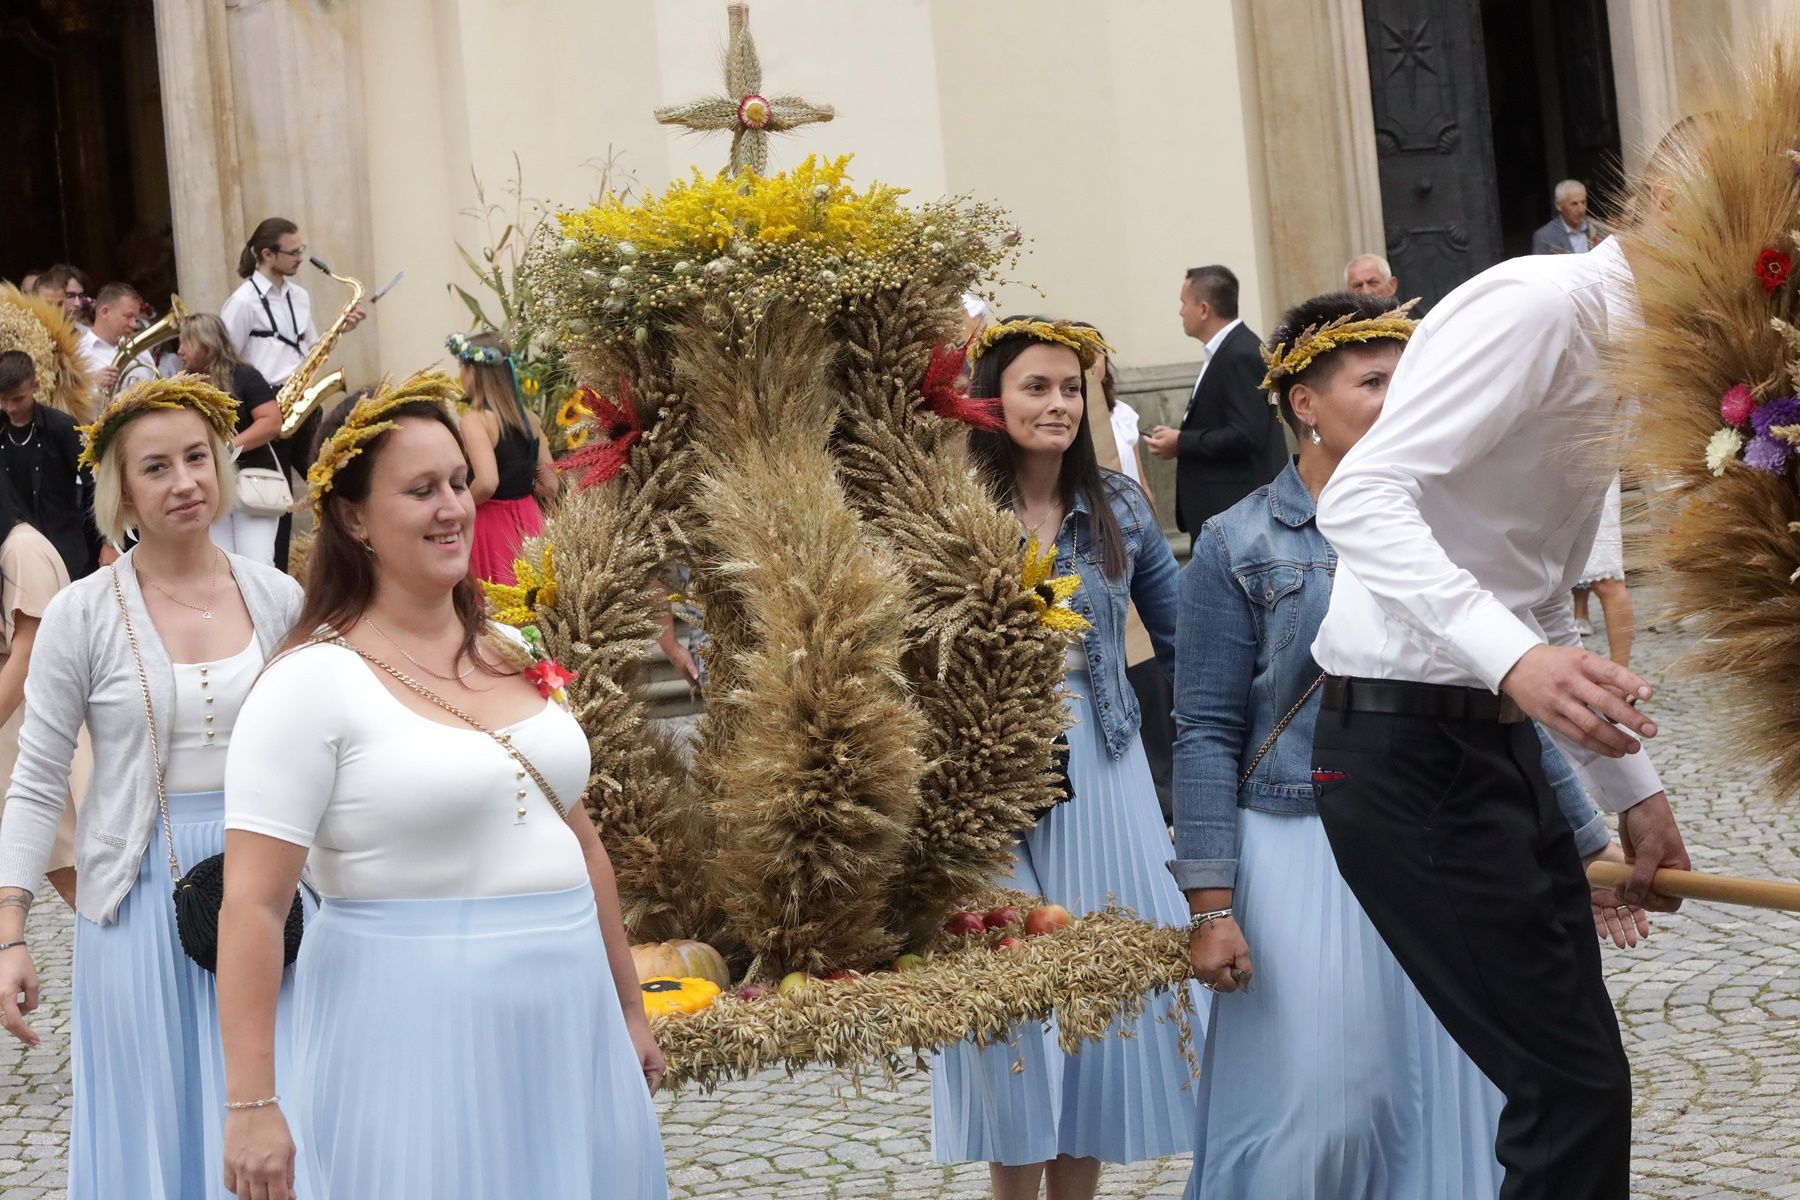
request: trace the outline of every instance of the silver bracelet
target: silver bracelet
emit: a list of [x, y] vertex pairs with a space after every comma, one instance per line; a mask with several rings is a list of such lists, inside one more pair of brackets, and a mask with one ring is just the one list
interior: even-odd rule
[[25, 947], [27, 943], [24, 939], [0, 943], [0, 951], [21, 947]]
[[224, 1105], [225, 1111], [241, 1111], [265, 1108], [279, 1105], [279, 1096], [275, 1095], [264, 1099], [242, 1102], [228, 1102]]
[[1191, 916], [1186, 928], [1190, 935], [1203, 930], [1212, 924], [1218, 921], [1231, 918], [1233, 910], [1229, 907], [1221, 909], [1198, 913]]

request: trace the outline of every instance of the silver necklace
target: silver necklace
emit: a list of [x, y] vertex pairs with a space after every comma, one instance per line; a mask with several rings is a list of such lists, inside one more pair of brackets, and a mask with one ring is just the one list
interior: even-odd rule
[[28, 430], [23, 440], [15, 439], [12, 431], [13, 427], [9, 425], [6, 434], [7, 441], [11, 446], [22, 448], [31, 444], [35, 438], [36, 427], [35, 422], [27, 426]]
[[365, 614], [362, 620], [410, 663], [418, 669], [438, 679], [445, 681], [463, 682], [475, 671], [475, 664], [471, 663], [467, 669], [456, 675], [449, 675], [438, 672], [420, 662], [409, 653]]
[[186, 601], [176, 596], [146, 574], [139, 567], [138, 573], [141, 580], [175, 603], [201, 613], [203, 619], [213, 619], [212, 604], [216, 592], [218, 555], [213, 556], [206, 603], [200, 606]]

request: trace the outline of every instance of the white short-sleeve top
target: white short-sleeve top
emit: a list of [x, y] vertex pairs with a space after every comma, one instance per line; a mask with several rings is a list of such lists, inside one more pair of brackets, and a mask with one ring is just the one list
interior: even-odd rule
[[170, 794], [217, 792], [223, 787], [228, 753], [235, 722], [264, 662], [261, 645], [253, 634], [244, 650], [222, 660], [197, 663], [173, 663], [175, 687], [174, 717], [169, 726], [164, 789]]
[[[589, 879], [579, 840], [532, 779], [494, 739], [443, 714], [442, 722], [414, 711], [393, 695], [359, 656], [342, 647], [314, 644], [273, 661], [253, 688], [233, 729], [225, 780], [226, 828], [258, 833], [309, 848], [308, 878], [324, 896], [342, 899], [427, 899], [512, 895], [574, 888]], [[542, 711], [503, 730], [571, 810], [579, 801], [591, 767], [585, 734], [564, 708], [547, 701]]]

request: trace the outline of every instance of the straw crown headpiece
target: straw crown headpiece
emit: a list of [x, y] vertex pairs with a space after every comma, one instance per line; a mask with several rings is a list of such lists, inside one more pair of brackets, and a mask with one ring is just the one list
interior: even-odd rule
[[430, 403], [448, 408], [461, 389], [442, 372], [421, 371], [397, 385], [384, 380], [372, 393], [356, 402], [351, 412], [323, 445], [307, 476], [315, 519], [321, 519], [327, 494], [332, 490], [335, 475], [362, 452], [368, 444], [398, 426], [391, 414], [407, 404]]
[[1101, 354], [1112, 352], [1112, 348], [1094, 328], [1066, 323], [1018, 319], [987, 325], [971, 342], [968, 349], [968, 359], [973, 364], [999, 341], [1010, 336], [1025, 336], [1034, 340], [1064, 346], [1075, 351], [1084, 370], [1093, 366]]
[[1385, 339], [1403, 342], [1409, 340], [1418, 322], [1407, 315], [1419, 301], [1415, 298], [1375, 318], [1352, 319], [1349, 315], [1302, 330], [1290, 343], [1277, 343], [1261, 352], [1268, 369], [1260, 387], [1270, 393], [1271, 403], [1277, 398], [1280, 380], [1300, 374], [1319, 357], [1347, 345]]
[[188, 372], [167, 378], [149, 379], [129, 387], [108, 403], [91, 424], [77, 427], [83, 443], [77, 466], [92, 468], [97, 465], [119, 430], [132, 419], [150, 411], [185, 410], [197, 413], [220, 438], [228, 442], [237, 433], [237, 401], [214, 385], [207, 377]]

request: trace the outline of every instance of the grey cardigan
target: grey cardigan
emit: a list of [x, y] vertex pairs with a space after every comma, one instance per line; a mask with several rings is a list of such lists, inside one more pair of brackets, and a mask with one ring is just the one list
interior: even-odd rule
[[[94, 923], [109, 924], [137, 878], [146, 848], [160, 836], [155, 771], [136, 668], [112, 587], [113, 570], [104, 567], [64, 589], [47, 605], [33, 646], [17, 758], [0, 824], [0, 886], [38, 891], [67, 795], [70, 764], [81, 725], [88, 724], [95, 766], [76, 823], [77, 912]], [[265, 656], [271, 657], [299, 614], [302, 596], [298, 583], [272, 567], [228, 553], [228, 562]], [[168, 745], [168, 724], [174, 707], [174, 673], [170, 659], [148, 615], [129, 551], [118, 560], [118, 575], [141, 649], [161, 744]]]

